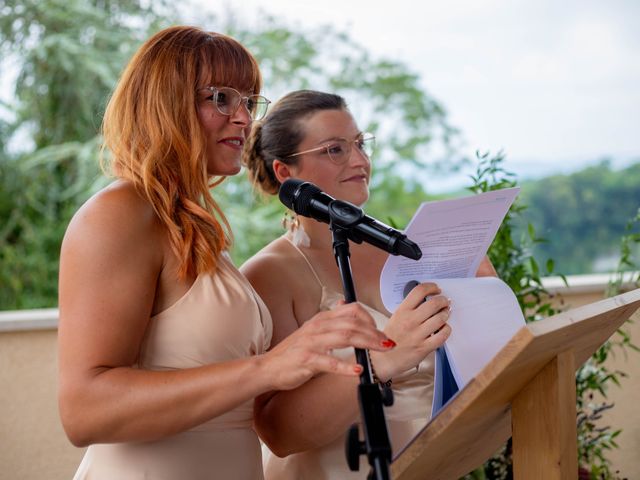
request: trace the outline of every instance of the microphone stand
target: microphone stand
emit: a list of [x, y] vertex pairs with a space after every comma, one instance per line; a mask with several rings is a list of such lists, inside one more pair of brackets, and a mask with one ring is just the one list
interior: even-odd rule
[[[367, 455], [371, 470], [368, 476], [368, 480], [390, 480], [389, 468], [392, 452], [383, 409], [383, 405], [390, 406], [393, 402], [392, 392], [389, 387], [385, 387], [385, 391], [381, 392], [380, 386], [374, 382], [369, 356], [366, 349], [354, 348], [357, 361], [363, 368], [358, 387], [358, 398], [364, 434], [364, 441], [359, 440], [359, 429], [357, 424], [353, 424], [349, 430], [345, 447], [348, 465], [353, 472], [359, 470], [360, 455]], [[356, 297], [350, 262], [349, 241], [349, 230], [365, 217], [362, 211], [345, 202], [334, 200], [329, 205], [329, 212], [330, 218], [329, 227], [333, 236], [333, 250], [340, 273], [346, 303], [356, 302]]]

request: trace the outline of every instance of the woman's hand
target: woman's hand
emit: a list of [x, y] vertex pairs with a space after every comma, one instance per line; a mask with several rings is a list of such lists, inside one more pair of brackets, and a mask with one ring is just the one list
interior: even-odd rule
[[378, 378], [383, 381], [387, 380], [417, 366], [426, 356], [444, 343], [451, 332], [451, 327], [446, 324], [450, 313], [450, 300], [438, 294], [442, 293], [435, 283], [423, 283], [415, 287], [401, 304], [390, 319], [384, 332], [398, 344], [391, 352], [371, 352], [371, 360]]
[[358, 363], [343, 361], [331, 355], [331, 350], [353, 346], [353, 347], [379, 351], [389, 351], [396, 345], [382, 332], [376, 329], [374, 320], [362, 306], [356, 303], [339, 306], [331, 311], [321, 312], [317, 314], [268, 352], [264, 356], [274, 390], [290, 390], [302, 384], [317, 374], [325, 372], [357, 377], [362, 372], [362, 368]]

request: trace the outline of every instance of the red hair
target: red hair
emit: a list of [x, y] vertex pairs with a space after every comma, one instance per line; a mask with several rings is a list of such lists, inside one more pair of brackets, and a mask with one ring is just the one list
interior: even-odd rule
[[197, 116], [196, 90], [208, 85], [231, 86], [240, 91], [251, 91], [257, 94], [261, 88], [261, 76], [256, 60], [245, 47], [230, 37], [192, 27], [176, 26], [160, 31], [142, 45], [127, 65], [107, 106], [102, 127], [104, 140], [103, 148], [110, 151], [109, 167], [115, 176], [132, 182], [141, 195], [148, 200], [168, 232], [172, 249], [180, 261], [179, 277], [184, 278], [188, 273], [197, 274], [214, 270], [220, 253], [231, 245], [231, 230], [224, 215], [211, 195], [210, 189], [225, 179], [209, 178], [205, 153], [206, 140]]

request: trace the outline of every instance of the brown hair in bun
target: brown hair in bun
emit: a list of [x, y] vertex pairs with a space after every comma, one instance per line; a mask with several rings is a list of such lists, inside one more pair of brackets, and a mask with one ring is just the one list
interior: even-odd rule
[[273, 195], [277, 194], [280, 184], [273, 171], [273, 161], [277, 159], [289, 165], [296, 165], [298, 157], [288, 158], [296, 152], [305, 135], [303, 120], [314, 113], [324, 110], [339, 110], [346, 109], [347, 105], [343, 98], [337, 95], [313, 90], [300, 90], [289, 93], [277, 101], [264, 119], [254, 123], [243, 154], [243, 161], [248, 170], [251, 180], [262, 192]]

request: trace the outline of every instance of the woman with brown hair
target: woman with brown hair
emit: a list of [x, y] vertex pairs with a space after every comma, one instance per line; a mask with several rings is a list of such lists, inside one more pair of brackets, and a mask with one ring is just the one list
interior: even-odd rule
[[[371, 169], [370, 157], [375, 137], [358, 128], [342, 97], [324, 92], [304, 90], [288, 94], [276, 103], [264, 120], [254, 124], [244, 155], [244, 162], [256, 187], [265, 194], [276, 194], [282, 182], [290, 177], [313, 183], [333, 197], [361, 206], [368, 200]], [[446, 323], [450, 310], [449, 300], [441, 295], [437, 285], [427, 283], [416, 286], [392, 316], [384, 307], [380, 295], [379, 278], [388, 254], [370, 244], [351, 244], [351, 266], [358, 299], [375, 319], [378, 327], [398, 344], [390, 352], [370, 352], [371, 362], [376, 375], [381, 382], [391, 382], [395, 399], [394, 406], [385, 410], [393, 451], [397, 452], [425, 425], [430, 416], [433, 382], [433, 351], [445, 341], [451, 329]], [[349, 425], [358, 419], [357, 380], [323, 373], [297, 389], [259, 400], [256, 404], [256, 427], [276, 456], [270, 456], [265, 463], [265, 477], [269, 480], [366, 478], [368, 467], [356, 473], [349, 471], [344, 454], [344, 435]], [[306, 320], [319, 312], [329, 311], [343, 301], [342, 287], [332, 248], [332, 236], [327, 225], [306, 217], [293, 217], [285, 234], [272, 242], [240, 268], [266, 303], [274, 318], [273, 346], [306, 325]], [[485, 259], [480, 274], [495, 274], [489, 262]], [[342, 359], [353, 358], [352, 349], [336, 352]]]
[[261, 77], [256, 61], [242, 45], [227, 36], [190, 27], [173, 27], [161, 31], [144, 43], [125, 69], [106, 110], [103, 124], [104, 144], [115, 182], [86, 201], [69, 224], [61, 250], [59, 292], [59, 409], [66, 435], [77, 446], [89, 446], [75, 479], [262, 479], [260, 445], [252, 426], [253, 398], [268, 391], [294, 389], [318, 373], [327, 372], [356, 377], [362, 369], [352, 361], [338, 361], [326, 353], [332, 349], [350, 346], [388, 351], [394, 343], [375, 328], [372, 317], [359, 305], [348, 305], [314, 316], [309, 325], [267, 352], [271, 340], [272, 322], [268, 309], [228, 258], [232, 232], [209, 189], [240, 170], [241, 151], [252, 122], [264, 114], [269, 101], [260, 95]]

